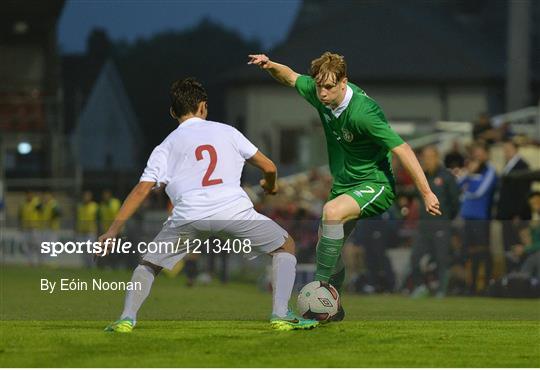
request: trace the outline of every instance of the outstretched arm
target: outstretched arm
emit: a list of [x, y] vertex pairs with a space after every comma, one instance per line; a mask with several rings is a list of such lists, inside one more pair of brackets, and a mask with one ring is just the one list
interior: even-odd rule
[[250, 164], [260, 169], [264, 173], [264, 178], [260, 180], [260, 185], [264, 190], [266, 194], [270, 194], [272, 195], [276, 194], [278, 189], [276, 179], [277, 181], [277, 168], [272, 160], [271, 160], [258, 150], [252, 157], [247, 160]]
[[425, 203], [426, 211], [432, 215], [441, 215], [439, 202], [437, 198], [430, 188], [424, 173], [412, 149], [406, 142], [392, 149], [392, 152], [398, 157], [400, 161], [411, 176], [416, 186], [422, 195]]
[[262, 69], [267, 70], [271, 76], [279, 82], [287, 86], [294, 87], [299, 74], [295, 72], [287, 66], [271, 61], [266, 55], [262, 54], [256, 54], [247, 56], [250, 58], [248, 64], [253, 64], [258, 66]]
[[123, 203], [115, 219], [105, 234], [101, 235], [98, 240], [102, 244], [105, 240], [115, 238], [118, 234], [127, 220], [134, 214], [146, 198], [155, 184], [154, 182], [140, 181], [133, 189]]

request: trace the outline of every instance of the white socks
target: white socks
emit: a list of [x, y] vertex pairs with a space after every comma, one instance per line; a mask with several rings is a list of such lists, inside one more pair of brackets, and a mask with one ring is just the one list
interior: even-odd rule
[[297, 261], [295, 256], [289, 253], [284, 252], [280, 253], [276, 253], [273, 257], [272, 266], [273, 303], [273, 314], [282, 317], [286, 316], [288, 311], [288, 304], [293, 288], [296, 275], [296, 265]]
[[149, 294], [152, 285], [155, 277], [153, 269], [145, 265], [138, 265], [135, 269], [132, 276], [131, 282], [139, 282], [141, 286], [141, 290], [133, 290], [127, 291], [124, 305], [124, 309], [120, 318], [121, 319], [128, 317], [136, 321], [137, 312]]
[[326, 238], [338, 240], [344, 238], [344, 224], [340, 223], [327, 223], [323, 221], [322, 226], [322, 236], [326, 237]]
[[[296, 275], [296, 265], [297, 261], [295, 256], [289, 253], [284, 252], [273, 255], [272, 268], [273, 302], [273, 314], [282, 317], [286, 316], [288, 311], [288, 304], [293, 288]], [[139, 265], [134, 270], [131, 281], [140, 283], [142, 289], [138, 290], [127, 291], [125, 300], [124, 309], [120, 318], [122, 319], [127, 317], [136, 321], [137, 313], [143, 303], [149, 294], [152, 285], [155, 278], [153, 271], [149, 266], [143, 265]]]

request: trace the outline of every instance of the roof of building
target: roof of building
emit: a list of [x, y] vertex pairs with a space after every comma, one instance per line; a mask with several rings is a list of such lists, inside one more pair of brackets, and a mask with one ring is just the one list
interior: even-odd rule
[[[328, 50], [346, 56], [349, 77], [354, 81], [431, 82], [478, 82], [503, 81], [505, 77], [506, 39], [506, 23], [507, 1], [484, 2], [472, 1], [477, 7], [456, 8], [457, 2], [433, 2], [409, 0], [377, 0], [347, 1], [313, 0], [304, 2], [286, 40], [269, 53], [271, 59], [287, 64], [300, 73], [307, 73], [310, 61]], [[229, 73], [228, 78], [239, 82], [271, 80], [255, 68], [246, 68]], [[534, 62], [535, 48], [532, 48], [533, 76], [537, 80], [540, 76], [540, 62]], [[540, 7], [536, 2], [533, 9], [533, 22], [538, 22]], [[533, 44], [537, 44], [540, 38], [535, 27], [531, 27], [533, 34]]]
[[138, 155], [142, 140], [142, 135], [138, 121], [117, 70], [113, 62], [109, 60], [104, 65], [88, 96], [87, 100], [77, 121], [77, 125], [73, 133], [79, 157], [78, 159], [85, 170], [103, 170], [107, 169], [122, 170], [131, 170], [138, 167], [139, 163], [136, 159]]
[[76, 124], [76, 121], [96, 81], [105, 61], [89, 58], [86, 54], [63, 55], [61, 60], [62, 66], [62, 79], [64, 98], [64, 102], [63, 106], [64, 112], [64, 123], [65, 133], [71, 133]]

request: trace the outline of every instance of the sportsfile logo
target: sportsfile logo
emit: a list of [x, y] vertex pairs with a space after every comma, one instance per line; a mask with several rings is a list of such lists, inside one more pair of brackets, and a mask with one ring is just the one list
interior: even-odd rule
[[41, 243], [41, 253], [52, 257], [56, 257], [63, 253], [68, 254], [94, 254], [102, 257], [108, 254], [122, 254], [137, 253], [141, 254], [152, 253], [164, 254], [171, 253], [186, 253], [199, 254], [204, 253], [208, 254], [213, 253], [248, 254], [252, 252], [251, 240], [247, 238], [245, 239], [196, 239], [178, 238], [175, 242], [171, 241], [163, 241], [139, 242], [134, 246], [132, 242], [122, 240], [122, 238], [113, 238], [106, 240], [102, 243], [98, 241], [93, 242], [89, 240], [83, 241], [52, 242], [46, 241]]

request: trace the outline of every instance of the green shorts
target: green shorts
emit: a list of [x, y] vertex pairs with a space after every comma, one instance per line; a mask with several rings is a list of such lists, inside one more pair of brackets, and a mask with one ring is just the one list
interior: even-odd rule
[[387, 183], [379, 183], [367, 182], [358, 186], [337, 192], [332, 188], [328, 201], [329, 201], [343, 194], [346, 194], [352, 197], [358, 204], [360, 206], [361, 212], [359, 219], [362, 219], [382, 214], [391, 206], [395, 198], [395, 193], [393, 187]]

